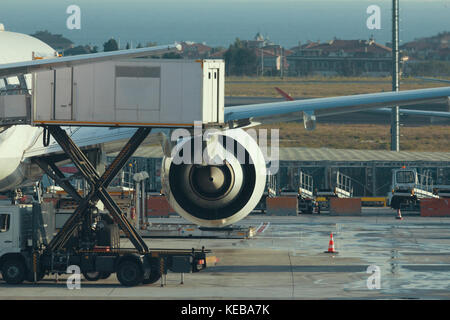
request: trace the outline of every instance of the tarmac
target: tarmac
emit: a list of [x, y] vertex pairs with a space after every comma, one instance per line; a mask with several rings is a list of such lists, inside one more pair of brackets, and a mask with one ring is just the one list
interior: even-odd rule
[[[361, 216], [342, 216], [318, 215], [281, 216], [251, 215], [240, 222], [239, 226], [259, 226], [265, 222], [269, 223], [268, 227], [251, 239], [145, 239], [150, 248], [210, 248], [219, 259], [218, 264], [198, 273], [185, 274], [184, 284], [180, 284], [180, 274], [168, 273], [166, 286], [161, 287], [159, 282], [149, 285], [129, 288], [121, 286], [114, 275], [108, 279], [95, 282], [81, 281], [81, 289], [68, 290], [66, 283], [67, 276], [62, 276], [56, 281], [54, 276], [48, 276], [37, 284], [25, 283], [16, 286], [7, 284], [0, 279], [0, 300], [13, 299], [163, 299], [167, 300], [180, 299], [263, 299], [267, 300], [314, 299], [449, 299], [450, 292], [450, 219], [422, 217], [403, 213], [404, 220], [396, 220], [394, 210], [366, 208]], [[331, 232], [337, 254], [324, 253], [328, 248]], [[167, 218], [161, 220], [174, 223], [179, 222], [181, 218]], [[122, 247], [130, 246], [128, 240], [122, 239]]]

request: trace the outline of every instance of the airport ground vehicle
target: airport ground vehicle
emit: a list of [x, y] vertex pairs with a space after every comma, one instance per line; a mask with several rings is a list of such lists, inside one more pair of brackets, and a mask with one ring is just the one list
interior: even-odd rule
[[264, 214], [267, 209], [266, 200], [266, 199], [270, 197], [275, 197], [277, 194], [277, 183], [275, 175], [268, 175], [267, 177], [266, 186], [264, 190], [264, 192], [254, 210], [257, 210]]
[[433, 189], [437, 195], [441, 198], [450, 198], [450, 185], [434, 185], [434, 187]]
[[300, 171], [299, 183], [298, 194], [298, 201], [299, 211], [303, 213], [313, 213], [316, 203], [314, 195], [313, 181], [313, 177]]
[[[190, 250], [166, 249], [150, 250], [147, 245], [105, 189], [152, 129], [140, 127], [101, 176], [87, 157], [74, 143], [65, 130], [56, 126], [47, 128], [90, 186], [89, 193], [84, 197], [80, 195], [58, 168], [54, 159], [35, 159], [36, 163], [73, 198], [78, 205], [70, 217], [56, 234], [45, 230], [42, 215], [44, 211], [39, 203], [34, 203], [32, 207], [11, 205], [1, 208], [2, 230], [0, 237], [0, 268], [5, 282], [13, 284], [20, 283], [24, 280], [39, 281], [44, 274], [65, 273], [69, 265], [77, 265], [87, 280], [96, 280], [107, 277], [112, 273], [116, 273], [119, 281], [126, 286], [154, 283], [169, 270], [180, 273], [196, 272], [206, 268], [208, 250]], [[119, 227], [135, 248], [120, 248]], [[97, 206], [99, 199], [107, 210], [108, 214], [101, 213]]]
[[280, 195], [287, 196], [297, 197], [298, 201], [298, 211], [302, 213], [312, 214], [316, 205], [314, 190], [313, 178], [311, 175], [307, 174], [300, 170], [298, 177], [298, 190], [281, 190]]
[[391, 190], [388, 194], [388, 205], [394, 209], [400, 209], [419, 210], [420, 199], [427, 198], [439, 198], [438, 194], [435, 194], [431, 177], [425, 174], [418, 174], [417, 170], [413, 168], [402, 168], [392, 170], [392, 181]]
[[342, 172], [336, 171], [336, 177], [335, 182], [331, 182], [329, 187], [321, 188], [316, 191], [316, 199], [319, 212], [322, 210], [330, 210], [330, 198], [351, 198], [353, 195], [353, 189], [352, 182], [350, 177], [341, 173]]
[[[86, 280], [93, 281], [109, 277], [112, 273], [116, 273], [120, 283], [126, 286], [154, 283], [168, 270], [179, 273], [197, 272], [206, 267], [206, 259], [209, 251], [203, 250], [188, 250], [166, 249], [150, 250], [146, 253], [141, 253], [137, 250], [128, 248], [120, 248], [119, 227], [105, 214], [94, 214], [95, 222], [90, 226], [93, 232], [94, 239], [86, 239], [87, 234], [78, 233], [70, 238], [66, 245], [60, 250], [55, 251], [50, 249], [49, 244], [53, 238], [54, 230], [54, 214], [51, 205], [34, 203], [33, 205], [6, 205], [0, 206], [0, 269], [4, 280], [10, 284], [18, 284], [25, 280], [35, 282], [41, 280], [45, 274], [64, 274], [69, 266], [78, 265]], [[92, 242], [96, 243], [92, 248], [88, 248]]]

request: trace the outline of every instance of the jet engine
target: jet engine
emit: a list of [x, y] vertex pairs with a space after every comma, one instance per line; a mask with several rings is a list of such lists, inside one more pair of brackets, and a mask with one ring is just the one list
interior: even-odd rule
[[305, 111], [304, 110], [303, 115], [304, 126], [306, 130], [311, 131], [315, 129], [316, 127], [316, 117], [314, 114], [314, 112]]
[[[162, 183], [165, 194], [172, 208], [183, 217], [201, 226], [210, 227], [220, 227], [232, 224], [244, 218], [253, 210], [260, 200], [264, 192], [266, 181], [266, 166], [264, 157], [255, 140], [247, 133], [241, 129], [231, 129], [216, 132], [207, 142], [200, 143], [200, 148], [195, 148], [196, 144], [195, 139], [203, 139], [199, 137], [189, 137], [178, 143], [172, 151], [171, 157], [164, 157], [162, 164]], [[189, 157], [185, 157], [187, 152], [193, 150]], [[179, 161], [181, 157], [192, 161]], [[194, 161], [199, 158], [201, 152], [201, 161]]]

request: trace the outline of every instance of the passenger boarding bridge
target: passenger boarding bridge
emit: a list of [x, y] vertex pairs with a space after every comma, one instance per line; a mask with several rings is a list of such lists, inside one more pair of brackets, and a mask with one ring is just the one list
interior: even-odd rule
[[102, 62], [55, 69], [50, 71], [41, 71], [30, 75], [0, 79], [0, 124], [62, 125], [69, 126], [103, 126], [192, 127], [195, 121], [200, 121], [204, 124], [215, 125], [224, 123], [224, 62], [220, 60], [175, 60], [153, 59], [128, 59]]
[[[89, 194], [81, 196], [57, 166], [58, 159], [51, 157], [35, 157], [32, 161], [65, 190], [78, 204], [74, 212], [65, 223], [61, 230], [46, 247], [47, 252], [55, 252], [63, 248], [80, 225], [83, 225], [82, 233], [91, 234], [89, 227], [93, 220], [94, 210], [92, 204], [101, 201], [120, 228], [141, 254], [148, 253], [150, 249], [124, 215], [120, 208], [106, 190], [114, 178], [149, 134], [153, 127], [193, 127], [195, 121], [200, 121], [202, 126], [221, 126], [224, 121], [224, 63], [220, 60], [197, 60], [130, 59], [106, 61], [65, 67], [18, 76], [0, 79], [0, 125], [14, 125], [25, 124], [44, 127], [44, 148], [50, 144], [50, 134], [62, 149], [66, 157], [70, 158], [90, 187]], [[61, 126], [80, 126], [135, 127], [139, 128], [133, 135], [102, 174]]]

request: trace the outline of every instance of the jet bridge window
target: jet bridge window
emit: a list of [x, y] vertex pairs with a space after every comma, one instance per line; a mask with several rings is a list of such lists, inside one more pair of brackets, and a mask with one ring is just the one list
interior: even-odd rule
[[[21, 87], [21, 85], [20, 81], [18, 77], [7, 77], [9, 78], [4, 78], [0, 79], [0, 95], [12, 95], [21, 94], [21, 93], [25, 88], [26, 90], [25, 85], [24, 83], [24, 87]], [[23, 81], [25, 84], [25, 80]]]
[[413, 172], [414, 171], [399, 171], [401, 172], [397, 172], [397, 175], [396, 180], [397, 178], [397, 183], [415, 183], [415, 178]]
[[10, 224], [10, 214], [0, 214], [0, 233], [7, 232], [9, 230]]

